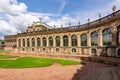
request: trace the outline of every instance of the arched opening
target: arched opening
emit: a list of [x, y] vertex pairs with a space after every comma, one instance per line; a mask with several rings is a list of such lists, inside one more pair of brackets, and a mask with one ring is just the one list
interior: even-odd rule
[[98, 34], [95, 30], [95, 32], [92, 32], [91, 35], [91, 46], [98, 46]]
[[76, 35], [72, 35], [71, 38], [71, 42], [72, 46], [77, 46], [77, 36]]
[[32, 47], [35, 47], [35, 38], [32, 38]]
[[81, 37], [81, 46], [87, 46], [87, 35], [86, 34], [82, 34]]
[[102, 33], [103, 39], [103, 46], [108, 46], [112, 45], [112, 32], [110, 28], [105, 28], [107, 29], [104, 29]]
[[76, 49], [74, 48], [72, 48], [72, 53], [76, 53]]
[[120, 45], [120, 24], [117, 29], [117, 44]]
[[25, 39], [22, 40], [23, 47], [25, 47]]
[[21, 47], [21, 39], [19, 39], [18, 42], [18, 46]]
[[53, 38], [51, 37], [49, 37], [49, 47], [53, 47]]
[[56, 46], [59, 47], [60, 45], [60, 37], [58, 36], [56, 36]]
[[63, 37], [63, 46], [68, 46], [68, 36], [66, 35], [64, 36]]
[[40, 47], [41, 42], [40, 44], [40, 38], [37, 38], [37, 47]]
[[91, 48], [91, 51], [92, 55], [96, 56], [97, 54], [97, 50], [93, 48], [92, 50]]
[[43, 37], [43, 47], [47, 47], [46, 46], [47, 40], [46, 42], [46, 37]]
[[30, 39], [28, 37], [27, 42], [27, 47], [30, 47]]
[[120, 49], [118, 49], [118, 53], [117, 54], [119, 58], [120, 56]]

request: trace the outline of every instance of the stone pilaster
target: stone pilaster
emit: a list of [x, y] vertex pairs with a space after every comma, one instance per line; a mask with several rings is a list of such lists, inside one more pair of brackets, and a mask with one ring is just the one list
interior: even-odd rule
[[63, 36], [61, 34], [60, 39], [60, 47], [63, 47]]
[[117, 45], [117, 29], [114, 25], [114, 27], [112, 27], [111, 31], [112, 29], [112, 45], [115, 46]]
[[69, 33], [68, 38], [68, 46], [71, 47], [72, 46], [71, 43], [72, 43], [71, 40], [71, 35]]
[[99, 47], [103, 46], [102, 33], [102, 29], [100, 29], [96, 32], [98, 32], [98, 46], [101, 46]]
[[87, 33], [87, 46], [90, 47], [91, 45], [91, 35], [89, 31]]
[[80, 35], [78, 33], [77, 35], [77, 46], [80, 47], [81, 46], [80, 42], [81, 43]]

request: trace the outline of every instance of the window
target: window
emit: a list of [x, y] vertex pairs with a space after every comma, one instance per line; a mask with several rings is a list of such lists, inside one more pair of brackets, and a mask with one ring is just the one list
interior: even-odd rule
[[46, 37], [43, 37], [43, 47], [47, 47], [46, 46], [47, 41], [46, 43]]
[[49, 47], [53, 47], [53, 38], [51, 37], [49, 37]]
[[19, 39], [18, 42], [19, 47], [21, 47], [21, 39]]
[[87, 35], [86, 34], [82, 34], [81, 37], [81, 46], [87, 46]]
[[28, 37], [27, 42], [27, 47], [30, 47], [30, 39]]
[[64, 36], [63, 37], [63, 46], [68, 46], [68, 36], [66, 35]]
[[102, 34], [103, 38], [103, 45], [106, 46], [110, 46], [112, 43], [112, 33], [111, 29], [107, 28], [108, 29], [104, 29]]
[[72, 53], [76, 53], [76, 49], [74, 47], [72, 50]]
[[60, 37], [58, 36], [56, 36], [56, 45], [57, 47], [60, 46]]
[[35, 47], [35, 40], [36, 39], [32, 38], [32, 47]]
[[40, 44], [40, 38], [37, 38], [37, 47], [40, 47], [41, 42]]
[[25, 46], [25, 39], [22, 40], [23, 46], [24, 48]]
[[71, 42], [72, 46], [77, 46], [77, 36], [76, 35], [72, 35], [71, 38]]
[[95, 32], [92, 32], [91, 35], [91, 46], [98, 46], [98, 34], [95, 30]]

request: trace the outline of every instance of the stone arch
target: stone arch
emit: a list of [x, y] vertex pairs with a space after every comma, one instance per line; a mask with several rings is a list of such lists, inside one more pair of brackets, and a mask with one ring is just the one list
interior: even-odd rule
[[97, 50], [94, 48], [92, 48], [91, 51], [92, 55], [95, 56], [97, 55]]
[[35, 38], [32, 38], [31, 43], [32, 41], [32, 47], [35, 47]]
[[117, 45], [120, 45], [120, 24], [117, 28]]
[[25, 39], [22, 39], [22, 44], [24, 48], [25, 46]]
[[53, 37], [51, 35], [49, 38], [49, 47], [53, 47]]
[[81, 46], [87, 46], [87, 34], [85, 33], [83, 35], [82, 33], [80, 37], [81, 41]]
[[102, 37], [103, 41], [102, 39], [103, 43], [103, 46], [108, 46], [112, 45], [112, 30], [110, 28], [106, 28], [102, 31], [102, 35], [103, 39]]
[[46, 37], [43, 37], [42, 39], [43, 43], [43, 47], [46, 47], [47, 46], [47, 42]]
[[21, 39], [19, 39], [18, 42], [18, 46], [21, 47]]
[[41, 41], [39, 37], [37, 39], [37, 47], [40, 47], [41, 43], [40, 41]]
[[72, 53], [76, 53], [76, 48], [72, 48]]
[[56, 36], [55, 39], [57, 48], [59, 45], [60, 47], [60, 36]]
[[91, 33], [91, 46], [98, 46], [98, 32], [95, 31]]
[[68, 46], [68, 37], [69, 36], [65, 35], [63, 37], [63, 46]]
[[77, 46], [77, 34], [76, 36], [75, 34], [71, 36], [71, 42], [72, 46]]
[[30, 40], [31, 39], [27, 38], [27, 47], [30, 47]]

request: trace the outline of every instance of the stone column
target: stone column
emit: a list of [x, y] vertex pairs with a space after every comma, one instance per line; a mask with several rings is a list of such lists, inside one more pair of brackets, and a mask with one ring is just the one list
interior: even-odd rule
[[89, 31], [87, 33], [87, 46], [89, 46], [90, 48], [91, 44], [91, 35]]
[[21, 49], [23, 46], [23, 39], [21, 39]]
[[53, 36], [53, 47], [56, 47], [56, 43], [55, 36]]
[[49, 47], [49, 43], [48, 36], [46, 38], [46, 45], [47, 43], [46, 47]]
[[103, 46], [102, 33], [102, 29], [100, 29], [96, 32], [98, 32], [98, 46], [102, 47]]
[[37, 38], [35, 36], [34, 40], [35, 38], [35, 47], [37, 47]]
[[80, 42], [81, 43], [80, 35], [78, 33], [77, 35], [77, 46], [80, 47], [81, 46]]
[[60, 47], [63, 47], [63, 35], [61, 35], [60, 38]]
[[112, 29], [112, 45], [115, 46], [117, 45], [117, 29], [114, 25], [114, 27], [112, 27], [111, 31]]
[[71, 47], [72, 46], [71, 41], [71, 34], [69, 34], [68, 37], [68, 46]]

